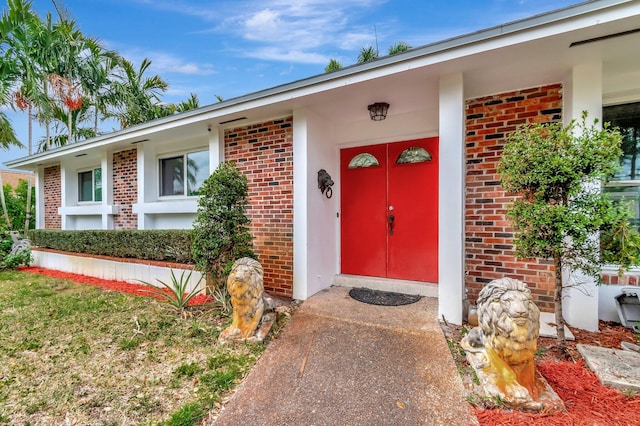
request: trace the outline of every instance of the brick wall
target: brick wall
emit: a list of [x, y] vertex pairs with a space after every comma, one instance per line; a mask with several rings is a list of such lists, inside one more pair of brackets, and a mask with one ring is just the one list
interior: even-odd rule
[[494, 279], [507, 276], [519, 279], [527, 283], [539, 308], [544, 311], [553, 311], [553, 267], [550, 261], [540, 260], [518, 260], [514, 257], [513, 230], [505, 215], [507, 205], [515, 198], [500, 186], [500, 178], [496, 169], [507, 135], [519, 125], [527, 123], [540, 123], [561, 120], [562, 108], [561, 84], [505, 93], [466, 101], [466, 173], [465, 226], [466, 232], [465, 253], [466, 287], [469, 299], [475, 301], [483, 285]]
[[271, 294], [292, 297], [293, 283], [293, 150], [292, 117], [236, 128], [225, 131], [225, 160], [235, 162], [239, 168], [248, 178], [250, 207], [247, 214], [251, 219], [251, 232], [254, 237], [254, 248], [264, 269], [264, 280], [265, 290]]
[[640, 286], [640, 272], [635, 271], [631, 271], [627, 272], [621, 276], [614, 272], [606, 271], [602, 273], [602, 283], [605, 284], [615, 285], [634, 286]]
[[61, 229], [61, 217], [58, 212], [58, 209], [62, 206], [61, 191], [61, 173], [60, 166], [55, 166], [44, 168], [44, 183], [43, 187], [44, 193], [44, 229]]
[[132, 205], [137, 203], [137, 151], [135, 148], [129, 150], [121, 151], [113, 154], [113, 204], [119, 207], [118, 214], [114, 216], [114, 229], [137, 229], [137, 215], [132, 212]]

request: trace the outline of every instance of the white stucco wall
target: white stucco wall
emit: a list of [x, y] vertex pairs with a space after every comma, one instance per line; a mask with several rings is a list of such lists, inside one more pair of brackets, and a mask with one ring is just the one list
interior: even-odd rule
[[[339, 259], [338, 255], [339, 239], [338, 229], [339, 225], [338, 217], [340, 193], [339, 184], [339, 157], [330, 129], [325, 120], [307, 110], [306, 119], [308, 148], [307, 149], [307, 179], [306, 184], [307, 198], [307, 253], [309, 261], [307, 273], [308, 292], [309, 296], [331, 285], [334, 275], [339, 271]], [[333, 197], [329, 199], [322, 195], [317, 185], [317, 172], [321, 169], [325, 169], [332, 177], [335, 183], [332, 189]]]

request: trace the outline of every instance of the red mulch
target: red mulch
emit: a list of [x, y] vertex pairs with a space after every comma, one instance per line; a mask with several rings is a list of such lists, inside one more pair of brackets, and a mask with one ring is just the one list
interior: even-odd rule
[[568, 361], [554, 362], [546, 361], [538, 365], [538, 369], [565, 404], [567, 411], [562, 413], [546, 414], [538, 414], [498, 409], [490, 410], [478, 409], [476, 413], [481, 425], [512, 425], [516, 426], [541, 425], [556, 425], [560, 426], [571, 425], [596, 425], [627, 426], [640, 425], [640, 397], [629, 398], [612, 388], [601, 385], [596, 375], [587, 368], [583, 360], [576, 363]]
[[[50, 277], [69, 280], [77, 283], [97, 286], [105, 289], [117, 291], [138, 296], [161, 298], [160, 296], [150, 292], [148, 286], [140, 284], [134, 284], [121, 281], [103, 279], [77, 274], [47, 269], [39, 267], [21, 267], [19, 271], [48, 276]], [[198, 295], [189, 301], [188, 306], [205, 304], [211, 301], [210, 297], [206, 295]]]
[[538, 369], [565, 404], [567, 412], [550, 414], [538, 414], [498, 409], [477, 409], [476, 413], [481, 425], [532, 425], [619, 426], [627, 426], [640, 425], [640, 396], [629, 398], [613, 388], [601, 385], [595, 374], [587, 367], [576, 348], [576, 343], [620, 349], [622, 340], [635, 343], [636, 339], [633, 331], [618, 324], [600, 321], [599, 332], [591, 332], [571, 328], [575, 337], [575, 341], [567, 341], [567, 352], [574, 361], [568, 361], [554, 347], [555, 339], [539, 338], [538, 349], [548, 349], [537, 365]]

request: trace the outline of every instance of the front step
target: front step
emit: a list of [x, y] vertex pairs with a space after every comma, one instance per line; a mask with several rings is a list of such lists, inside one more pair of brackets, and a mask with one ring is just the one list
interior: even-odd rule
[[438, 298], [438, 284], [432, 283], [374, 277], [340, 274], [334, 276], [332, 285], [342, 287], [353, 287], [401, 293], [406, 294], [417, 295]]

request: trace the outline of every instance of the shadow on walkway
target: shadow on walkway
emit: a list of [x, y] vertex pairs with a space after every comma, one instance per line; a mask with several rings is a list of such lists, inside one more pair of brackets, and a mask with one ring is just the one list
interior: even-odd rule
[[368, 305], [351, 299], [346, 288], [335, 287], [320, 292], [303, 303], [278, 339], [271, 344], [214, 422], [215, 426], [230, 425], [448, 425], [469, 425], [478, 423], [465, 397], [461, 381], [437, 319], [437, 299], [425, 298], [414, 304], [394, 307]]

